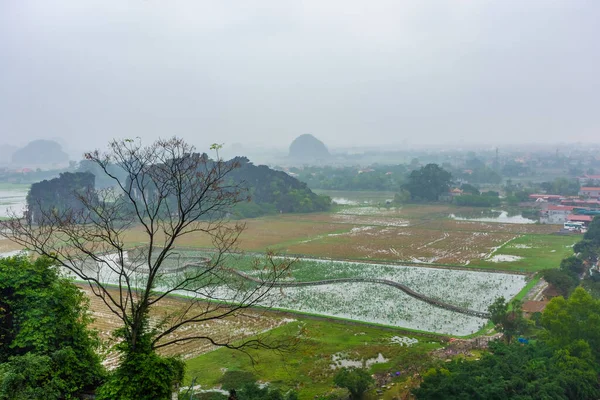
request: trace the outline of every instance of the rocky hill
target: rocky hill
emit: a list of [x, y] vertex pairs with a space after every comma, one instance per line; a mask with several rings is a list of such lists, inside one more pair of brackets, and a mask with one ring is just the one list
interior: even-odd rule
[[12, 155], [12, 163], [17, 165], [26, 166], [51, 165], [58, 165], [67, 164], [69, 160], [68, 154], [64, 152], [60, 144], [51, 140], [36, 140], [29, 143], [25, 146], [15, 151]]
[[326, 160], [330, 158], [330, 154], [324, 143], [312, 135], [310, 134], [303, 134], [295, 139], [291, 144], [289, 150], [289, 157], [295, 161], [301, 161], [306, 162]]

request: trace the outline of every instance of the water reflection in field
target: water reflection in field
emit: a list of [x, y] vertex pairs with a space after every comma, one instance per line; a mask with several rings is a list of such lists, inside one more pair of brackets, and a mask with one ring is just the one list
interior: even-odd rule
[[19, 214], [24, 211], [26, 202], [27, 188], [17, 188], [15, 189], [0, 189], [0, 217], [7, 217], [15, 213]]
[[456, 220], [487, 222], [507, 223], [522, 224], [534, 224], [536, 221], [522, 216], [519, 212], [511, 213], [501, 210], [476, 210], [478, 211], [459, 212], [453, 213], [449, 215], [449, 218]]

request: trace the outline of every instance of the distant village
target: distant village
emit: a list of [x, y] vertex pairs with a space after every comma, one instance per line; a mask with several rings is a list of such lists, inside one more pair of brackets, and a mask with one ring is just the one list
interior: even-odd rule
[[585, 175], [579, 178], [581, 184], [595, 183], [595, 186], [581, 186], [579, 190], [578, 196], [564, 196], [556, 194], [532, 194], [528, 197], [536, 203], [541, 205], [540, 223], [549, 224], [563, 224], [564, 229], [571, 231], [578, 231], [585, 232], [587, 228], [595, 216], [600, 215], [600, 175]]

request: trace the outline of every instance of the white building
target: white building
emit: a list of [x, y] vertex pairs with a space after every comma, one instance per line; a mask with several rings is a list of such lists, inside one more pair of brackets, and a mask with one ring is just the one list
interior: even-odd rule
[[571, 206], [555, 205], [548, 205], [545, 210], [542, 210], [540, 220], [541, 223], [546, 224], [562, 224], [567, 221], [567, 218], [572, 212], [575, 207]]

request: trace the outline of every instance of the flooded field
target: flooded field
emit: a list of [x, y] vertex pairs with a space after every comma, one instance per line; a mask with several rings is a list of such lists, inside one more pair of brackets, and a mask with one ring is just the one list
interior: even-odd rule
[[523, 217], [521, 214], [509, 214], [509, 212], [500, 210], [483, 210], [479, 211], [459, 212], [450, 214], [449, 218], [456, 220], [463, 221], [486, 222], [504, 223], [521, 224], [532, 224], [538, 221]]
[[9, 185], [5, 184], [0, 186], [0, 217], [7, 217], [15, 213], [20, 213], [24, 211], [26, 203], [26, 197], [29, 189], [29, 185]]
[[320, 195], [325, 195], [331, 197], [333, 202], [340, 205], [375, 205], [381, 203], [383, 204], [387, 201], [392, 201], [395, 193], [382, 191], [383, 192], [363, 191], [346, 191], [313, 189], [314, 192]]

